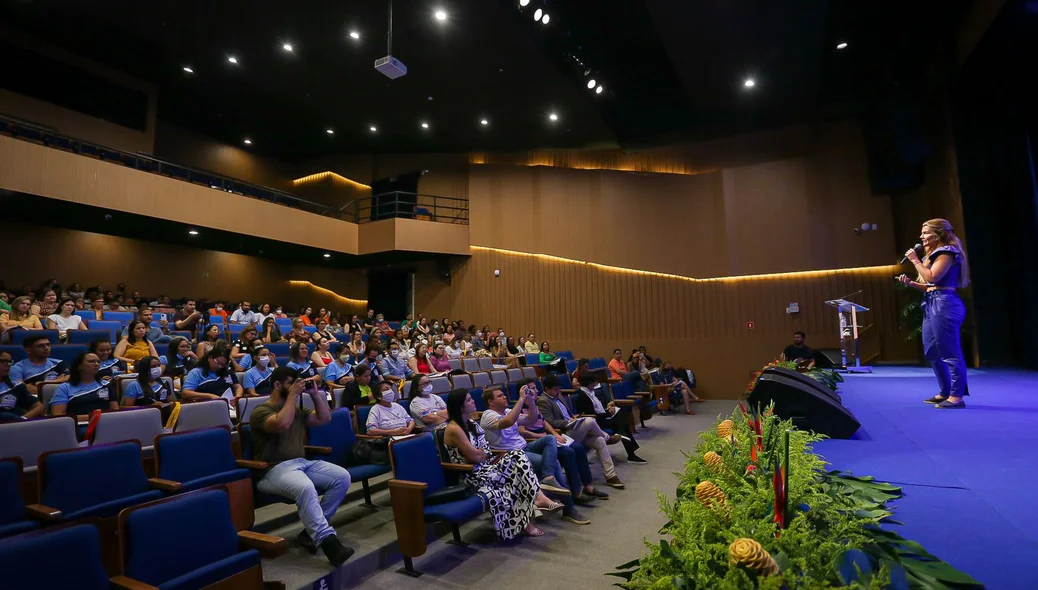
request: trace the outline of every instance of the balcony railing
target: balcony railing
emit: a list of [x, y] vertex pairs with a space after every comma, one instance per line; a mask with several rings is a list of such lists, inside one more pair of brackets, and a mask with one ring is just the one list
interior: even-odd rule
[[361, 199], [349, 203], [340, 210], [347, 220], [360, 224], [395, 218], [413, 219], [446, 223], [468, 225], [469, 221], [468, 199], [395, 191]]
[[342, 215], [340, 208], [309, 201], [276, 189], [248, 183], [210, 172], [186, 167], [141, 154], [134, 154], [102, 146], [56, 133], [54, 129], [0, 115], [0, 133], [23, 140], [143, 171], [148, 172], [234, 194], [257, 199], [302, 210], [316, 214], [351, 221]]

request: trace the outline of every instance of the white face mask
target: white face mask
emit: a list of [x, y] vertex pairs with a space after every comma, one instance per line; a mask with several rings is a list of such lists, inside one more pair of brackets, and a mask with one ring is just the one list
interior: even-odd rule
[[390, 351], [390, 356], [394, 359], [396, 359], [399, 355], [399, 351], [397, 350], [394, 350]]
[[162, 373], [162, 371], [161, 367], [156, 366], [158, 367], [152, 367], [150, 370], [150, 374], [151, 378], [156, 379], [160, 377]]
[[391, 403], [395, 401], [396, 397], [396, 392], [392, 390], [388, 390], [382, 394], [382, 400]]
[[432, 393], [433, 388], [431, 384], [428, 384], [422, 388], [421, 393], [423, 395], [428, 395]]
[[270, 357], [265, 355], [257, 357], [257, 362], [260, 367], [264, 367], [264, 368], [268, 366], [270, 361]]

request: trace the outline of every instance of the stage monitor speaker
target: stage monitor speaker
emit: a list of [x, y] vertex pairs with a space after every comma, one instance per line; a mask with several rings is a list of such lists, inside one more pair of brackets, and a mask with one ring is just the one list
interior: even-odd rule
[[816, 367], [829, 369], [842, 368], [842, 358], [840, 349], [819, 349], [815, 351], [815, 359]]
[[818, 381], [798, 371], [779, 367], [769, 367], [764, 370], [764, 374], [779, 374], [798, 382], [804, 387], [811, 389], [822, 395], [828, 396], [836, 402], [842, 404], [842, 397], [835, 391], [830, 389]]
[[815, 386], [781, 371], [766, 370], [760, 377], [747, 401], [753, 406], [765, 407], [774, 402], [774, 413], [784, 419], [792, 420], [795, 426], [800, 429], [813, 431], [834, 438], [849, 438], [860, 428], [860, 424], [853, 414], [844, 407], [833, 397], [822, 392]]

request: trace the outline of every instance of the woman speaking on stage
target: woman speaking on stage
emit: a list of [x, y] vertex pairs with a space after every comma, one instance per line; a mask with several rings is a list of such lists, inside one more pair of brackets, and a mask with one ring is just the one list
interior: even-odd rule
[[920, 239], [924, 252], [923, 261], [913, 248], [904, 255], [913, 264], [918, 275], [914, 281], [904, 274], [898, 277], [899, 281], [924, 293], [922, 336], [925, 357], [931, 362], [940, 390], [937, 395], [924, 401], [940, 409], [957, 409], [966, 407], [963, 396], [968, 395], [966, 366], [962, 350], [960, 333], [967, 309], [955, 290], [969, 285], [969, 268], [966, 253], [951, 224], [946, 219], [931, 219], [923, 224]]

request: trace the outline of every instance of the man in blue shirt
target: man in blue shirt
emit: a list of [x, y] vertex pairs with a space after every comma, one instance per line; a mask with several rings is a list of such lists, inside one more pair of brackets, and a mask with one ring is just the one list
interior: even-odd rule
[[28, 357], [14, 364], [11, 368], [9, 378], [14, 385], [24, 382], [27, 386], [44, 382], [58, 382], [66, 380], [67, 369], [64, 363], [56, 359], [49, 358], [52, 345], [45, 334], [33, 334], [26, 337], [22, 344], [27, 353]]
[[384, 379], [391, 382], [395, 385], [399, 382], [412, 377], [414, 373], [407, 364], [406, 360], [401, 359], [399, 344], [395, 341], [390, 343], [388, 355], [381, 361], [380, 366]]
[[[153, 318], [153, 311], [149, 308], [143, 308], [138, 313], [138, 319], [146, 324], [149, 328], [146, 337], [148, 341], [156, 345], [169, 343], [171, 339], [168, 333], [168, 321], [164, 320], [159, 320], [159, 327], [152, 326]], [[122, 329], [122, 337], [128, 336], [129, 323]]]
[[243, 301], [230, 317], [230, 323], [244, 325], [249, 325], [258, 323], [260, 316], [251, 310], [251, 305], [249, 301]]
[[365, 358], [361, 360], [357, 364], [364, 364], [368, 365], [372, 372], [371, 381], [373, 383], [377, 383], [385, 378], [378, 359], [379, 355], [379, 349], [377, 345], [369, 344], [365, 351]]

